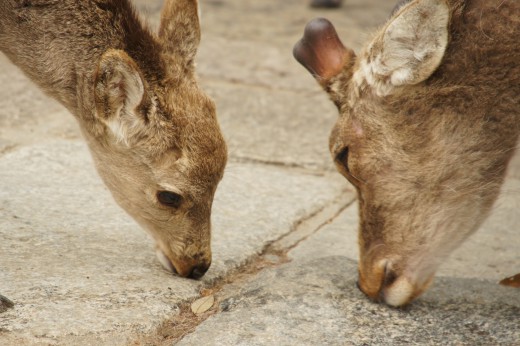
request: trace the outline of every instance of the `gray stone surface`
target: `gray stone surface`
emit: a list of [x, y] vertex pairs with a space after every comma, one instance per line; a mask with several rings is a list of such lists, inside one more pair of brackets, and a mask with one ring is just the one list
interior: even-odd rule
[[518, 322], [520, 314], [520, 296], [517, 291], [499, 286], [492, 282], [473, 279], [443, 278], [420, 300], [407, 309], [394, 309], [368, 301], [356, 287], [357, 272], [356, 263], [343, 256], [325, 256], [318, 258], [300, 259], [276, 269], [262, 272], [253, 281], [230, 286], [223, 292], [219, 303], [220, 313], [211, 317], [199, 326], [194, 333], [185, 337], [177, 345], [407, 345], [516, 345], [520, 339], [520, 330]]
[[9, 61], [4, 55], [0, 53], [0, 154], [3, 146], [13, 146], [22, 143], [37, 143], [42, 137], [79, 138], [79, 131], [75, 119], [60, 104], [46, 96], [26, 77], [15, 67]]
[[245, 88], [241, 85], [213, 82], [205, 82], [205, 88], [218, 104], [220, 122], [229, 144], [229, 151], [235, 158], [246, 158], [262, 162], [301, 166], [308, 168], [334, 170], [330, 154], [328, 150], [328, 140], [330, 131], [336, 120], [337, 112], [324, 93], [315, 93], [307, 91], [298, 93], [290, 90], [271, 90], [263, 88]]

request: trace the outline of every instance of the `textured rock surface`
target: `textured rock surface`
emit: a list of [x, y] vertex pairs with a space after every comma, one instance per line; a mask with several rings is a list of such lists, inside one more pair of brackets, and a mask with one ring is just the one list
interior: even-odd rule
[[178, 345], [335, 345], [343, 344], [354, 345], [401, 345], [405, 344], [454, 345], [513, 345], [520, 340], [518, 321], [520, 314], [520, 296], [517, 291], [501, 287], [492, 282], [474, 279], [444, 278], [438, 280], [433, 288], [421, 299], [406, 309], [394, 309], [368, 301], [356, 287], [357, 272], [356, 263], [343, 256], [326, 256], [313, 259], [300, 259], [276, 269], [262, 272], [253, 280], [246, 284], [228, 286], [220, 299], [220, 313], [210, 318], [200, 325], [194, 333], [184, 338]]

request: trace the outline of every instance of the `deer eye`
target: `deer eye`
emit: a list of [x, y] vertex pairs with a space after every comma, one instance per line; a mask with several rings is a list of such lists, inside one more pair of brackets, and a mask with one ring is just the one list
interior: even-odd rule
[[345, 147], [336, 155], [335, 160], [336, 164], [341, 166], [342, 167], [348, 172], [350, 172], [348, 165], [348, 160], [349, 148], [347, 147]]
[[157, 199], [162, 205], [173, 208], [179, 208], [182, 203], [183, 199], [183, 198], [180, 194], [169, 191], [158, 191], [157, 194]]

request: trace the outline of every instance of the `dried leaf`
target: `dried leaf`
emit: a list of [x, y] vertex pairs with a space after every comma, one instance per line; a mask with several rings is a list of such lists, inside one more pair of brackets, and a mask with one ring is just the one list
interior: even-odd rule
[[502, 285], [511, 287], [520, 288], [520, 273], [510, 277], [506, 278], [500, 281], [499, 284]]
[[191, 304], [191, 309], [194, 314], [199, 315], [209, 310], [213, 305], [215, 301], [214, 297], [215, 296], [211, 295], [209, 296], [203, 297], [195, 301]]

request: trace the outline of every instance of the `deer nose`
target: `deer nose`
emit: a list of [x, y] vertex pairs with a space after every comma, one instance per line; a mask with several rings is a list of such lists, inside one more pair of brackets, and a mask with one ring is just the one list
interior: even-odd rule
[[189, 278], [197, 280], [203, 277], [208, 270], [210, 266], [210, 264], [200, 264], [202, 265], [198, 265], [193, 268], [188, 276]]
[[211, 263], [211, 255], [203, 259], [198, 256], [198, 259], [193, 259], [193, 258], [177, 260], [167, 257], [161, 250], [157, 249], [156, 253], [157, 257], [164, 268], [173, 273], [179, 276], [194, 279], [199, 279], [204, 276], [210, 267]]
[[189, 262], [178, 263], [174, 265], [176, 274], [182, 277], [184, 277], [197, 280], [203, 277], [208, 270], [212, 262], [200, 261], [202, 262], [193, 262], [187, 261]]

